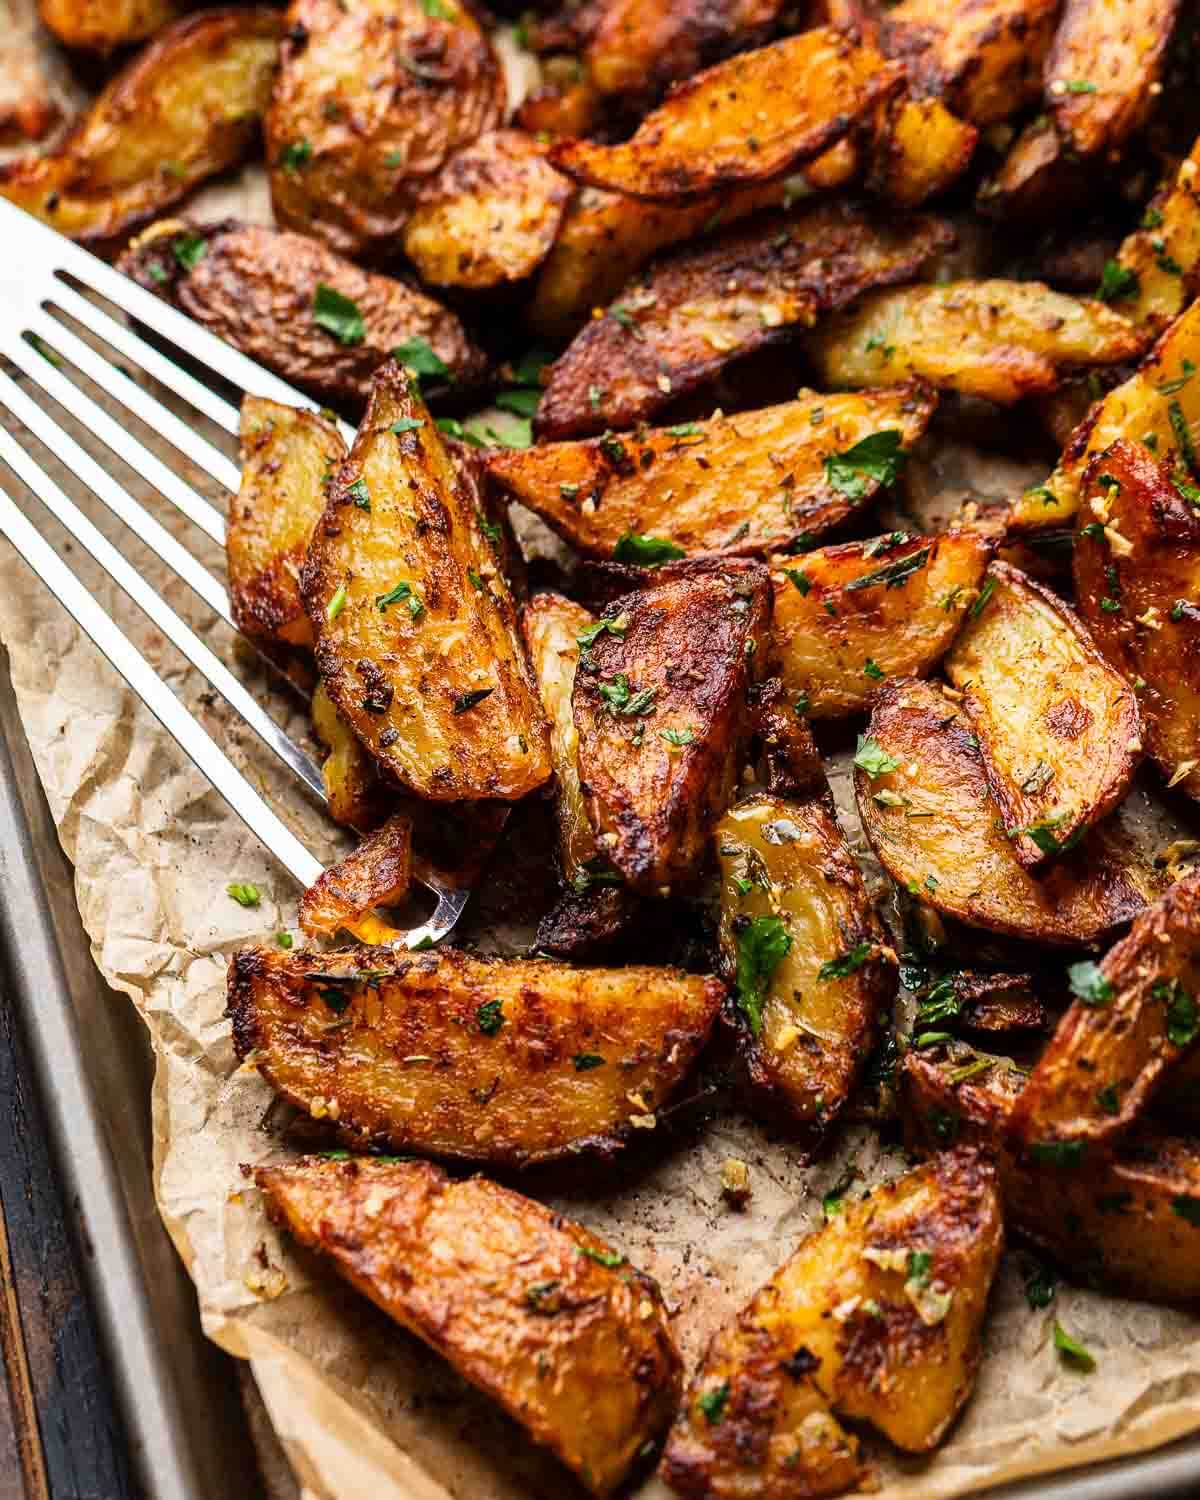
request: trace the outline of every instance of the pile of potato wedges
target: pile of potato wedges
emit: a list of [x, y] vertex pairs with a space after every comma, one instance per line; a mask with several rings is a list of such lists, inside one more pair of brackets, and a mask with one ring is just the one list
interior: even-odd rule
[[[311, 0], [204, 11], [172, 0], [41, 0], [47, 27], [109, 80], [62, 141], [0, 173], [0, 191], [308, 393], [312, 409], [247, 397], [242, 408], [242, 487], [230, 504], [227, 569], [237, 626], [267, 655], [309, 674], [330, 812], [362, 841], [303, 896], [299, 924], [312, 942], [241, 948], [229, 963], [229, 1012], [237, 1054], [302, 1115], [310, 1146], [256, 1172], [270, 1215], [503, 1408], [601, 1497], [657, 1468], [680, 1495], [726, 1500], [800, 1500], [869, 1483], [871, 1444], [930, 1453], [972, 1396], [995, 1273], [1007, 1243], [1039, 1258], [1029, 1306], [1047, 1308], [1057, 1274], [1145, 1300], [1200, 1300], [1200, 727], [1200, 69], [1196, 13], [1180, 0], [801, 0], [603, 0], [500, 17], [467, 0]], [[851, 1182], [687, 1372], [659, 1288], [620, 1249], [506, 1184], [535, 1166], [688, 1146], [686, 1125], [662, 1145], [663, 1122], [709, 1076], [805, 1160], [833, 1150], [845, 1120], [870, 1121], [909, 1151], [910, 1170], [868, 1193]], [[430, 869], [487, 892], [526, 812], [553, 880], [525, 957], [407, 947], [394, 914]], [[257, 160], [268, 170], [274, 223], [194, 222], [186, 198], [204, 180]], [[937, 477], [963, 447], [1025, 476], [1001, 496]], [[1056, 1321], [1053, 1346], [1081, 1369], [1092, 1356]], [[727, 1184], [732, 1212], [753, 1212], [745, 1166]]]

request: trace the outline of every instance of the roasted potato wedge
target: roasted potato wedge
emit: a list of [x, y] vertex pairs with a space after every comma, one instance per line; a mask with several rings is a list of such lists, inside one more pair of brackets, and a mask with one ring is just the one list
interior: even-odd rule
[[901, 206], [914, 207], [946, 191], [966, 171], [979, 137], [976, 127], [956, 116], [936, 98], [913, 98], [901, 93], [882, 104], [883, 123], [874, 136], [868, 180], [871, 189]]
[[231, 606], [236, 625], [244, 635], [310, 647], [314, 638], [300, 595], [298, 577], [311, 537], [325, 507], [325, 483], [346, 456], [347, 449], [336, 426], [318, 413], [247, 395], [242, 402], [240, 425], [242, 476], [238, 493], [230, 498], [227, 534], [227, 558]]
[[1007, 404], [1054, 389], [1066, 368], [1117, 363], [1137, 355], [1143, 340], [1122, 316], [1099, 302], [1076, 298], [1035, 282], [984, 280], [911, 286], [867, 295], [851, 310], [828, 319], [806, 342], [824, 384], [852, 387], [876, 386], [919, 377], [938, 387]]
[[357, 413], [366, 404], [375, 372], [391, 354], [415, 342], [428, 347], [445, 368], [445, 379], [468, 387], [481, 377], [486, 361], [453, 313], [404, 283], [362, 270], [308, 237], [233, 222], [194, 226], [168, 221], [150, 228], [119, 258], [118, 267], [141, 285], [170, 301], [244, 353], [318, 397]]
[[1081, 163], [1067, 151], [1051, 116], [1042, 114], [1022, 128], [995, 173], [979, 187], [975, 207], [988, 218], [1024, 226], [1041, 226], [1059, 222], [1063, 214], [1076, 210], [1091, 188], [1091, 177]]
[[[778, 176], [834, 146], [883, 99], [902, 88], [904, 71], [833, 28], [817, 27], [717, 64], [675, 86], [666, 102], [645, 118], [631, 140], [612, 146], [584, 140], [561, 141], [550, 149], [551, 162], [576, 180], [634, 197], [671, 203]], [[806, 81], [802, 95], [794, 87], [797, 77]]]
[[596, 1495], [605, 1496], [618, 1486], [647, 1442], [652, 1444], [673, 1414], [681, 1386], [680, 1364], [658, 1285], [586, 1228], [515, 1192], [479, 1177], [455, 1183], [428, 1162], [334, 1162], [312, 1157], [256, 1171], [269, 1211], [301, 1244], [329, 1256], [338, 1272], [394, 1319], [448, 1360], [459, 1374], [497, 1401], [537, 1442], [550, 1448]]
[[1090, 830], [1078, 846], [1038, 877], [1019, 863], [992, 804], [983, 762], [969, 720], [931, 684], [911, 678], [887, 680], [880, 689], [866, 737], [856, 757], [856, 796], [865, 831], [884, 868], [898, 882], [940, 912], [971, 925], [1043, 943], [1080, 945], [1096, 941], [1135, 915], [1165, 887], [1166, 876], [1154, 868], [1152, 854], [1118, 814]]
[[1114, 289], [1113, 305], [1138, 325], [1159, 336], [1184, 310], [1200, 290], [1200, 138], [1172, 178], [1150, 201], [1139, 228], [1124, 239], [1116, 258], [1120, 273]]
[[425, 187], [403, 230], [404, 251], [427, 284], [480, 290], [521, 282], [538, 268], [555, 241], [572, 188], [570, 182], [546, 162], [544, 149], [531, 137], [518, 130], [496, 130], [458, 151]]
[[[946, 977], [941, 983], [947, 987], [945, 1021], [967, 1032], [998, 1038], [1018, 1033], [1046, 1030], [1049, 1019], [1046, 1007], [1032, 989], [1032, 975], [1017, 973], [979, 973], [963, 970]], [[930, 1028], [919, 1012], [916, 1020], [923, 1031]], [[929, 996], [920, 996], [924, 1010], [931, 991]]]
[[1139, 682], [1138, 695], [1145, 724], [1148, 751], [1172, 785], [1200, 798], [1200, 664], [1195, 643], [1200, 639], [1200, 516], [1176, 484], [1167, 465], [1158, 462], [1142, 445], [1121, 440], [1096, 455], [1089, 466], [1073, 562], [1078, 607], [1106, 658], [1130, 681]]
[[768, 658], [769, 583], [765, 568], [753, 562], [717, 561], [676, 565], [605, 612], [615, 623], [590, 644], [586, 669], [576, 673], [573, 701], [581, 781], [588, 817], [611, 861], [635, 889], [651, 896], [694, 886], [703, 874], [709, 831], [731, 799], [750, 732], [749, 690], [764, 674]]
[[1072, 970], [1072, 989], [1077, 996], [1039, 1059], [1014, 1110], [1011, 1127], [1014, 1142], [1033, 1152], [1105, 1145], [1139, 1118], [1160, 1082], [1200, 1038], [1200, 874], [1183, 877], [1135, 920], [1129, 932], [1097, 965], [1088, 963]]
[[1028, 491], [1013, 504], [1010, 523], [1017, 530], [1044, 529], [1062, 525], [1078, 514], [1083, 477], [1092, 458], [1120, 439], [1142, 444], [1170, 464], [1200, 449], [1200, 378], [1191, 378], [1200, 365], [1200, 303], [1198, 299], [1167, 329], [1133, 375], [1095, 404], [1067, 443], [1056, 469], [1044, 484]]
[[313, 692], [311, 710], [313, 733], [327, 751], [322, 767], [328, 813], [340, 824], [365, 832], [378, 827], [387, 816], [394, 798], [382, 784], [375, 763], [350, 727], [335, 708], [322, 682], [318, 681]]
[[657, 262], [603, 316], [589, 323], [554, 364], [534, 424], [540, 438], [554, 439], [631, 426], [709, 379], [731, 360], [791, 333], [795, 325], [811, 325], [820, 314], [841, 306], [869, 288], [911, 278], [930, 255], [952, 241], [952, 231], [942, 221], [922, 216], [895, 219], [888, 224], [845, 202], [824, 202], [792, 213], [771, 213]]
[[942, 1056], [909, 1050], [898, 1067], [899, 1099], [909, 1147], [941, 1152], [949, 1142], [977, 1143], [1000, 1168], [1007, 1226], [1051, 1256], [1067, 1273], [1137, 1298], [1171, 1301], [1200, 1300], [1200, 1233], [1192, 1203], [1200, 1203], [1200, 1153], [1193, 1142], [1147, 1130], [1136, 1130], [1112, 1154], [1040, 1163], [1016, 1157], [1006, 1142], [1009, 1117], [1024, 1085], [1024, 1074], [1006, 1060], [964, 1050]]
[[431, 800], [516, 799], [545, 782], [551, 773], [548, 731], [518, 636], [511, 594], [483, 533], [481, 520], [407, 371], [390, 362], [377, 375], [368, 409], [350, 454], [330, 488], [326, 509], [302, 572], [301, 591], [316, 637], [316, 663], [332, 701], [377, 761], [409, 789]]
[[881, 486], [878, 473], [843, 474], [838, 460], [880, 431], [895, 432], [904, 451], [925, 431], [936, 403], [924, 389], [911, 386], [850, 395], [824, 395], [802, 390], [795, 401], [750, 412], [642, 431], [625, 440], [612, 437], [495, 451], [486, 458], [488, 476], [504, 494], [534, 510], [581, 553], [600, 559], [622, 556], [621, 539], [631, 534], [660, 537], [688, 554], [712, 552], [755, 553], [770, 547], [785, 547], [828, 530], [871, 499]]
[[1007, 563], [992, 562], [980, 596], [945, 658], [945, 674], [959, 692], [978, 739], [989, 790], [1017, 859], [1030, 870], [1077, 842], [1086, 828], [1103, 818], [1126, 794], [1142, 754], [1143, 731], [1136, 696], [1126, 681], [1102, 656], [1084, 623], [1058, 596]]
[[505, 103], [504, 81], [490, 41], [463, 0], [440, 0], [436, 7], [417, 0], [368, 0], [349, 8], [334, 0], [290, 0], [280, 70], [265, 123], [273, 208], [279, 226], [316, 236], [340, 253], [356, 259], [394, 255], [396, 240], [423, 187], [457, 151], [500, 123]]
[[772, 636], [785, 689], [811, 719], [839, 718], [864, 710], [872, 703], [881, 682], [892, 676], [923, 676], [932, 671], [953, 640], [978, 595], [991, 548], [981, 534], [963, 529], [932, 537], [899, 532], [872, 539], [828, 546], [799, 556], [775, 556], [771, 560], [774, 601]]
[[718, 822], [713, 833], [721, 880], [720, 941], [726, 972], [735, 979], [740, 1045], [753, 1087], [775, 1105], [806, 1126], [823, 1129], [839, 1115], [871, 1050], [882, 1011], [896, 994], [897, 964], [871, 904], [859, 870], [829, 806], [827, 793], [800, 802], [760, 793], [739, 800]]
[[253, 145], [269, 98], [284, 23], [279, 13], [264, 6], [200, 11], [165, 28], [105, 88], [62, 144], [49, 154], [17, 161], [0, 169], [0, 194], [71, 238], [88, 243], [109, 242], [166, 209], [206, 179], [240, 162]]
[[39, 0], [38, 9], [43, 23], [61, 42], [70, 47], [106, 53], [117, 47], [144, 40], [152, 36], [178, 17], [184, 7], [180, 0]]
[[1045, 65], [1046, 102], [1064, 139], [1079, 157], [1116, 154], [1147, 117], [1154, 101], [1154, 87], [1159, 81], [1182, 0], [1137, 0], [1131, 4], [1096, 4], [1091, 0], [1066, 0]]
[[[982, 1355], [982, 1326], [1004, 1239], [998, 1173], [982, 1152], [967, 1146], [943, 1153], [853, 1204], [846, 1204], [805, 1240], [732, 1322], [716, 1334], [684, 1398], [664, 1454], [663, 1476], [683, 1493], [734, 1499], [828, 1494], [818, 1467], [815, 1486], [808, 1485], [808, 1444], [796, 1426], [810, 1426], [817, 1442], [832, 1449], [842, 1486], [848, 1482], [854, 1446], [837, 1442], [838, 1430], [809, 1416], [817, 1407], [809, 1382], [841, 1416], [868, 1421], [904, 1450], [924, 1453], [935, 1446], [971, 1393]], [[716, 1388], [725, 1394], [715, 1421], [710, 1415]], [[787, 1478], [793, 1465], [801, 1483]]]
[[343, 930], [352, 932], [363, 942], [383, 944], [394, 932], [372, 915], [378, 907], [398, 904], [409, 891], [412, 873], [412, 823], [405, 814], [396, 814], [370, 835], [356, 849], [332, 867], [328, 868], [300, 899], [299, 924], [307, 935], [333, 937]]
[[235, 953], [229, 971], [229, 1010], [239, 1057], [250, 1058], [277, 1091], [315, 1117], [333, 1121], [347, 1142], [521, 1167], [590, 1149], [613, 1152], [633, 1133], [654, 1127], [654, 1114], [682, 1080], [710, 1033], [724, 992], [719, 981], [663, 968], [584, 969], [546, 961], [478, 960], [451, 949], [422, 956], [377, 946], [330, 954], [246, 948]]

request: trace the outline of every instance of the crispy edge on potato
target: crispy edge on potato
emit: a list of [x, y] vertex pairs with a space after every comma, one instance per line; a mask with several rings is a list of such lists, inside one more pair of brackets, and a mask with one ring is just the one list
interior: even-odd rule
[[453, 155], [437, 176], [422, 189], [419, 202], [403, 229], [404, 251], [427, 284], [476, 290], [494, 288], [524, 280], [537, 269], [555, 241], [572, 188], [570, 182], [546, 162], [544, 148], [522, 131], [507, 129], [490, 132]]
[[1170, 324], [1133, 375], [1093, 405], [1068, 442], [1053, 473], [1044, 484], [1026, 491], [1013, 505], [1009, 523], [1017, 530], [1039, 530], [1061, 525], [1078, 514], [1083, 476], [1092, 458], [1121, 438], [1146, 445], [1161, 459], [1173, 462], [1200, 450], [1200, 378], [1193, 378], [1200, 365], [1200, 298]]
[[[582, 140], [560, 142], [549, 150], [551, 163], [578, 181], [644, 199], [676, 201], [775, 177], [831, 148], [882, 99], [902, 87], [904, 71], [833, 28], [817, 27], [718, 64], [674, 86], [664, 104], [646, 117], [630, 140], [613, 146]], [[802, 94], [795, 87], [798, 78], [805, 80]]]
[[670, 1420], [680, 1393], [681, 1366], [658, 1285], [598, 1236], [527, 1197], [479, 1177], [456, 1183], [428, 1162], [335, 1162], [311, 1157], [255, 1172], [271, 1215], [303, 1245], [328, 1256], [341, 1276], [444, 1358], [466, 1379], [495, 1400], [542, 1445], [549, 1447], [597, 1496], [609, 1495]]
[[183, 8], [181, 0], [39, 0], [38, 11], [45, 26], [64, 44], [70, 47], [106, 53], [117, 47], [149, 38], [175, 19]]
[[1066, 0], [1045, 63], [1045, 99], [1058, 128], [1074, 152], [1083, 157], [1117, 153], [1150, 113], [1182, 0], [1137, 0], [1119, 5], [1097, 4], [1092, 0]]
[[714, 841], [720, 873], [720, 941], [726, 973], [736, 982], [736, 1020], [740, 1047], [752, 1085], [763, 1097], [805, 1125], [823, 1130], [839, 1115], [873, 1046], [881, 1013], [896, 993], [897, 966], [854, 859], [823, 793], [802, 801], [756, 792], [736, 802], [714, 827]]
[[1136, 683], [1149, 753], [1170, 783], [1194, 798], [1200, 796], [1200, 517], [1175, 480], [1187, 478], [1162, 463], [1140, 444], [1120, 440], [1093, 457], [1085, 477], [1073, 561], [1077, 605], [1104, 656], [1128, 680]]
[[1129, 685], [1099, 651], [1086, 625], [1055, 593], [1002, 561], [991, 563], [980, 598], [945, 657], [945, 674], [959, 692], [979, 741], [988, 786], [1017, 859], [1030, 870], [1074, 844], [1088, 827], [1107, 815], [1126, 794], [1142, 754], [1143, 732], [1137, 698]]
[[1138, 1119], [1163, 1078], [1192, 1050], [1200, 1034], [1200, 874], [1183, 877], [1134, 920], [1128, 935], [1111, 948], [1098, 965], [1079, 966], [1072, 973], [1072, 988], [1077, 996], [1039, 1059], [1014, 1110], [1011, 1126], [1013, 1141], [1034, 1154], [1106, 1145]]
[[19, 160], [0, 169], [0, 194], [69, 237], [86, 243], [109, 242], [173, 204], [205, 179], [241, 162], [254, 143], [274, 75], [284, 22], [277, 12], [263, 6], [202, 11], [169, 25], [111, 80], [61, 145], [48, 154]]
[[149, 227], [118, 260], [118, 269], [173, 304], [244, 353], [318, 397], [357, 413], [366, 405], [373, 376], [394, 351], [415, 340], [424, 342], [446, 368], [445, 380], [467, 388], [480, 380], [487, 362], [454, 313], [404, 282], [363, 270], [307, 236], [232, 221], [196, 226], [167, 221]]
[[818, 316], [842, 306], [870, 288], [910, 279], [930, 256], [953, 241], [953, 232], [945, 222], [928, 216], [882, 216], [853, 203], [823, 201], [791, 213], [773, 212], [657, 261], [601, 317], [591, 320], [554, 364], [534, 422], [539, 439], [570, 437], [630, 426], [702, 384], [737, 357], [791, 335], [796, 325], [811, 326]]
[[1114, 305], [1135, 323], [1158, 336], [1186, 308], [1200, 290], [1200, 138], [1167, 184], [1150, 200], [1139, 227], [1122, 242], [1116, 258], [1119, 268], [1135, 281], [1120, 293]]
[[753, 722], [763, 765], [763, 780], [768, 794], [786, 798], [799, 798], [828, 793], [828, 785], [822, 760], [807, 722], [790, 699], [780, 677], [772, 677], [758, 685], [754, 692]]
[[386, 946], [331, 953], [241, 949], [230, 963], [228, 996], [235, 1046], [282, 1095], [317, 1119], [333, 1122], [346, 1143], [521, 1167], [590, 1150], [611, 1153], [639, 1131], [654, 1129], [655, 1114], [685, 1076], [711, 1031], [724, 991], [720, 981], [663, 967], [582, 968], [544, 960], [481, 960], [453, 950], [415, 956]]
[[321, 767], [329, 814], [336, 822], [361, 832], [368, 832], [383, 823], [394, 799], [380, 779], [376, 765], [351, 728], [337, 711], [323, 683], [319, 679], [312, 694], [311, 713], [313, 733], [327, 752]]
[[1166, 882], [1130, 826], [1117, 814], [1087, 832], [1083, 841], [1040, 876], [1023, 868], [998, 822], [975, 736], [964, 713], [930, 683], [910, 678], [887, 680], [880, 690], [865, 738], [856, 757], [856, 797], [865, 832], [883, 866], [896, 881], [943, 914], [977, 927], [1048, 944], [1082, 945], [1101, 938], [1142, 910]]
[[1065, 369], [1115, 363], [1134, 357], [1143, 345], [1141, 335], [1118, 313], [1101, 303], [1056, 292], [1042, 283], [993, 279], [910, 286], [868, 294], [852, 309], [828, 319], [806, 342], [824, 384], [853, 387], [876, 386], [916, 377], [942, 388], [1006, 404], [1055, 389]]
[[394, 932], [371, 915], [378, 907], [398, 904], [409, 891], [412, 874], [412, 825], [407, 815], [395, 814], [366, 838], [359, 846], [323, 873], [302, 895], [299, 910], [299, 924], [307, 935], [333, 937], [342, 929], [353, 932], [361, 941], [383, 945]]
[[881, 430], [896, 432], [903, 451], [911, 447], [927, 428], [937, 400], [921, 386], [911, 385], [870, 392], [826, 395], [803, 389], [793, 401], [753, 411], [645, 430], [620, 440], [612, 436], [493, 452], [486, 457], [488, 476], [506, 495], [533, 510], [580, 552], [602, 560], [621, 555], [620, 543], [627, 534], [652, 535], [669, 541], [687, 553], [751, 554], [805, 540], [838, 524], [879, 492], [878, 476], [831, 474], [831, 461]]
[[937, 537], [896, 532], [869, 540], [837, 544], [795, 556], [775, 556], [770, 559], [774, 603], [772, 637], [786, 691], [811, 719], [840, 718], [869, 708], [884, 680], [892, 676], [924, 676], [933, 670], [954, 639], [978, 594], [991, 551], [988, 540], [973, 530], [953, 530]]
[[362, 0], [352, 7], [335, 0], [291, 0], [287, 13], [288, 30], [265, 127], [273, 209], [279, 226], [321, 238], [338, 252], [357, 259], [389, 257], [422, 188], [454, 153], [501, 123], [505, 102], [503, 75], [487, 35], [464, 0], [441, 0], [437, 6], [416, 0]]
[[1060, 1166], [1015, 1158], [1006, 1141], [1007, 1124], [1025, 1077], [1006, 1060], [963, 1049], [961, 1055], [908, 1051], [899, 1064], [899, 1102], [909, 1149], [942, 1150], [952, 1141], [979, 1145], [997, 1164], [1002, 1178], [1005, 1217], [1010, 1229], [1051, 1257], [1068, 1274], [1138, 1298], [1188, 1302], [1200, 1299], [1200, 1157], [1194, 1142], [1148, 1130], [1135, 1130], [1112, 1156], [1100, 1155]]
[[601, 633], [590, 646], [588, 669], [577, 671], [572, 695], [586, 814], [609, 858], [634, 888], [652, 896], [695, 885], [703, 874], [709, 831], [732, 797], [751, 728], [749, 694], [754, 683], [765, 676], [768, 664], [769, 579], [762, 565], [738, 560], [673, 564], [607, 612], [626, 620], [623, 634]]
[[237, 494], [230, 497], [226, 545], [231, 605], [236, 626], [246, 635], [302, 646], [312, 645], [312, 631], [300, 596], [298, 576], [311, 537], [325, 506], [325, 482], [346, 455], [346, 446], [334, 424], [318, 413], [248, 394], [243, 399], [240, 418], [241, 482]]
[[482, 521], [408, 372], [391, 362], [377, 375], [366, 416], [333, 485], [301, 576], [301, 590], [316, 637], [316, 664], [334, 704], [379, 764], [419, 795], [442, 802], [484, 798], [516, 799], [544, 783], [550, 774], [548, 731], [519, 637], [510, 588], [483, 533]]

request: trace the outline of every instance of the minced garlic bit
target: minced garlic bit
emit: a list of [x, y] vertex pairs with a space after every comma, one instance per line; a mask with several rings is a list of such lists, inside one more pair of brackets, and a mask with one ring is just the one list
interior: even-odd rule
[[831, 1309], [834, 1320], [840, 1323], [845, 1323], [853, 1314], [862, 1300], [861, 1296], [851, 1296]]
[[657, 1121], [655, 1113], [647, 1113], [643, 1114], [633, 1115], [629, 1117], [629, 1123], [633, 1128], [650, 1130], [656, 1128]]
[[669, 394], [672, 389], [672, 383], [670, 377], [664, 373], [659, 373], [657, 377], [656, 382], [659, 390], [665, 394]]
[[243, 1283], [252, 1294], [265, 1300], [274, 1300], [280, 1296], [288, 1289], [289, 1283], [287, 1275], [279, 1268], [269, 1264], [265, 1267], [253, 1266], [243, 1275]]
[[336, 1098], [330, 1096], [327, 1100], [318, 1095], [313, 1097], [309, 1104], [309, 1114], [313, 1119], [329, 1118], [337, 1121], [340, 1114], [340, 1106]]
[[1114, 555], [1121, 557], [1130, 555], [1133, 551], [1133, 545], [1127, 538], [1123, 536], [1115, 526], [1110, 523], [1104, 526], [1104, 534]]
[[1160, 630], [1162, 626], [1157, 606], [1151, 606], [1141, 615], [1136, 617], [1136, 622], [1154, 630]]
[[909, 1261], [909, 1253], [906, 1249], [871, 1246], [867, 1246], [862, 1252], [862, 1258], [888, 1271], [907, 1274]]
[[753, 1195], [748, 1165], [739, 1158], [729, 1157], [722, 1163], [720, 1175], [722, 1195], [736, 1205], [742, 1205]]
[[939, 1283], [931, 1285], [921, 1285], [911, 1279], [905, 1282], [904, 1293], [926, 1326], [933, 1327], [943, 1322], [948, 1314], [953, 1301], [953, 1293], [941, 1287]]

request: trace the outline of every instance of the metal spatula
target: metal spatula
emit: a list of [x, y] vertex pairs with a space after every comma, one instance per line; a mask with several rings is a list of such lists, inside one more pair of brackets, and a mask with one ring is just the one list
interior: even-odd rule
[[[311, 409], [315, 403], [89, 253], [0, 197], [0, 354], [153, 487], [214, 542], [225, 545], [225, 522], [220, 512], [63, 373], [71, 366], [230, 492], [236, 493], [241, 476], [235, 463], [137, 383], [126, 370], [78, 336], [55, 312], [63, 313], [225, 431], [237, 437], [239, 409], [82, 293], [91, 290], [168, 341], [193, 361], [244, 392]], [[0, 402], [10, 419], [0, 431], [0, 461], [17, 476], [314, 795], [326, 799], [320, 770], [206, 645], [40, 467], [9, 428], [23, 428], [41, 443], [184, 581], [215, 614], [233, 626], [227, 590], [116, 479], [65, 431], [53, 415], [7, 373], [0, 369]], [[10, 497], [0, 490], [0, 530], [241, 818], [302, 886], [312, 885], [323, 869], [144, 658]], [[410, 947], [436, 942], [451, 930], [467, 903], [471, 888], [417, 859], [413, 875], [438, 897], [430, 921], [403, 934]]]

